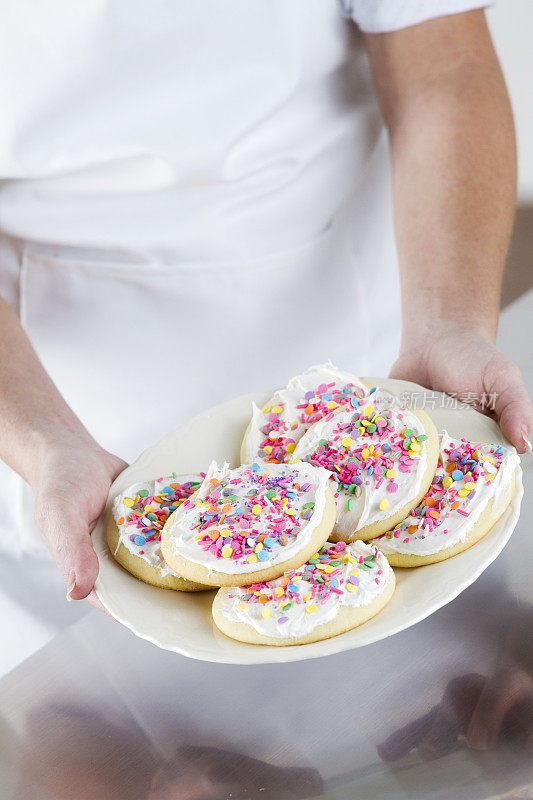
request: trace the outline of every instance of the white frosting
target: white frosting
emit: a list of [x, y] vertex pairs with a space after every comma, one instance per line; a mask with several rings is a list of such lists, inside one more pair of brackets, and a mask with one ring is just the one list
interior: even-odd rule
[[[313, 590], [313, 581], [305, 579], [305, 565], [296, 570], [286, 572], [299, 591], [291, 594], [291, 606], [282, 609], [281, 604], [286, 598], [270, 600], [266, 603], [245, 601], [256, 591], [281, 587], [283, 578], [247, 587], [234, 587], [224, 592], [224, 599], [221, 608], [222, 614], [230, 620], [251, 625], [259, 634], [277, 638], [297, 638], [307, 635], [317, 627], [334, 619], [342, 607], [362, 607], [370, 605], [385, 589], [392, 576], [392, 570], [385, 557], [374, 547], [360, 540], [349, 545], [338, 555], [339, 565], [334, 567], [339, 593], [333, 591], [322, 601], [316, 596], [309, 598]], [[362, 568], [358, 560], [374, 556], [373, 565], [368, 569]], [[359, 583], [352, 593], [344, 589], [351, 576]], [[324, 547], [332, 550], [337, 546], [327, 542]], [[312, 613], [307, 612], [309, 605], [317, 610]], [[352, 562], [345, 557], [348, 553], [352, 555]], [[265, 618], [264, 613], [271, 614]]]
[[[334, 530], [342, 536], [348, 536], [366, 526], [387, 519], [399, 509], [415, 499], [419, 493], [423, 476], [427, 465], [427, 441], [420, 442], [420, 452], [412, 456], [413, 464], [410, 472], [403, 472], [398, 468], [399, 462], [394, 462], [393, 467], [397, 474], [394, 479], [384, 479], [377, 485], [380, 478], [359, 470], [356, 474], [362, 481], [360, 493], [357, 497], [332, 480], [336, 489], [337, 521]], [[354, 407], [336, 412], [313, 425], [301, 439], [292, 456], [293, 461], [314, 459], [321, 439], [331, 441], [342, 451], [341, 444], [344, 434], [338, 430], [349, 424], [358, 412]], [[414, 414], [394, 395], [383, 389], [379, 388], [372, 393], [365, 396], [361, 408], [373, 407], [379, 416], [390, 412], [395, 437], [404, 428], [410, 429], [417, 435], [428, 436], [420, 419]], [[390, 442], [390, 437], [381, 437], [376, 432], [358, 435], [342, 461], [345, 465], [355, 453], [372, 445], [379, 450], [382, 443]], [[388, 503], [387, 508], [379, 508], [383, 500]]]
[[[298, 406], [307, 402], [305, 397], [308, 392], [315, 392], [320, 385], [329, 385], [328, 392], [340, 390], [352, 383], [363, 394], [368, 393], [368, 388], [356, 377], [340, 370], [330, 363], [310, 367], [306, 372], [291, 379], [285, 388], [276, 391], [273, 401], [266, 408], [276, 407], [278, 404], [284, 408], [278, 417], [287, 427], [283, 435], [297, 443], [310, 425], [302, 420], [308, 416]], [[253, 402], [251, 426], [245, 441], [246, 462], [250, 463], [254, 460], [263, 460], [268, 461], [269, 455], [260, 455], [261, 444], [267, 436], [261, 430], [266, 424], [268, 420], [268, 413], [260, 409]], [[314, 415], [318, 420], [318, 414]]]
[[[163, 489], [171, 484], [184, 484], [190, 482], [201, 483], [202, 477], [196, 474], [178, 476], [174, 475], [134, 484], [115, 498], [113, 505], [113, 514], [119, 533], [115, 556], [121, 543], [133, 555], [141, 559], [151, 566], [156, 568], [160, 572], [162, 577], [176, 574], [165, 562], [162, 554], [160, 537], [137, 544], [130, 538], [134, 535], [144, 539], [143, 533], [134, 522], [129, 524], [125, 521], [132, 515], [132, 509], [124, 504], [124, 500], [128, 498], [134, 500], [140, 492], [148, 492], [148, 498], [158, 496]], [[167, 504], [152, 500], [150, 504], [159, 509]], [[122, 518], [125, 522], [118, 524]]]
[[[256, 472], [247, 464], [232, 471], [226, 463], [220, 468], [213, 461], [197, 494], [190, 500], [181, 505], [168, 521], [164, 536], [175, 553], [212, 571], [233, 574], [252, 573], [291, 559], [307, 544], [323, 516], [330, 473], [326, 470], [306, 464], [255, 464]], [[221, 557], [203, 549], [197, 537], [210, 531], [227, 529], [228, 523], [237, 530], [237, 537], [247, 541], [266, 534], [270, 539], [267, 558], [250, 563], [247, 556], [238, 557]], [[292, 488], [295, 483], [310, 487], [304, 492], [297, 492], [295, 497], [289, 501], [295, 515], [290, 517], [301, 524], [296, 533], [287, 535], [285, 545], [274, 538], [272, 515], [277, 520], [287, 517], [264, 495], [269, 486], [265, 484], [258, 485], [257, 476], [266, 476], [271, 481], [286, 480]], [[225, 514], [225, 523], [216, 518], [200, 533], [198, 526], [206, 499], [212, 490], [213, 481], [222, 482], [224, 492], [233, 494], [234, 498], [224, 497], [225, 502], [232, 508]], [[235, 517], [236, 523], [231, 523], [232, 517], [244, 507], [250, 508], [257, 502], [264, 502], [264, 511], [253, 518], [251, 525], [245, 528], [239, 521], [240, 517]], [[305, 511], [304, 506], [314, 502], [313, 511]], [[304, 519], [307, 513], [312, 514], [308, 520]], [[257, 490], [260, 495], [250, 495]], [[255, 551], [252, 545], [251, 559]]]
[[[442, 488], [429, 492], [427, 496], [436, 498], [439, 502], [439, 518], [432, 531], [425, 523], [425, 517], [415, 513], [427, 510], [424, 498], [418, 507], [401, 523], [390, 532], [375, 539], [375, 543], [385, 554], [400, 553], [423, 556], [437, 553], [444, 549], [452, 547], [465, 540], [489, 502], [493, 500], [493, 508], [498, 507], [514, 481], [516, 468], [519, 463], [519, 458], [514, 448], [502, 448], [501, 464], [497, 469], [490, 459], [498, 445], [485, 444], [477, 446], [483, 458], [480, 462], [482, 470], [477, 477], [473, 476], [471, 481], [454, 480], [450, 492]], [[440, 480], [449, 474], [446, 470], [447, 465], [455, 461], [445, 451], [451, 449], [453, 453], [461, 444], [461, 440], [450, 437], [445, 430], [441, 435], [440, 460], [433, 483], [434, 487], [440, 486]], [[465, 497], [458, 496], [454, 492], [464, 489], [465, 483], [475, 483], [475, 489]], [[452, 510], [452, 502], [461, 502], [459, 509]]]

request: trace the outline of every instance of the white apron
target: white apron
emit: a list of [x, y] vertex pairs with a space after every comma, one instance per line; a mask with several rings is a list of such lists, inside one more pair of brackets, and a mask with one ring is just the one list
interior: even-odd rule
[[[83, 4], [31, 2], [7, 5], [0, 31], [0, 253], [0, 291], [16, 308], [36, 350], [61, 392], [99, 443], [127, 460], [199, 411], [238, 394], [283, 385], [290, 376], [327, 358], [359, 374], [385, 374], [397, 351], [399, 331], [398, 284], [389, 199], [387, 156], [360, 36], [342, 16], [335, 0], [197, 0], [193, 3], [92, 0]], [[45, 552], [32, 523], [31, 491], [5, 468], [1, 475], [1, 548], [11, 557]]]

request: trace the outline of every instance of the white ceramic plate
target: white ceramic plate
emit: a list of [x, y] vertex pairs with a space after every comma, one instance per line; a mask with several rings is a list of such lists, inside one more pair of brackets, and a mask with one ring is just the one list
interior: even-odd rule
[[[174, 472], [179, 474], [205, 471], [212, 459], [238, 466], [241, 440], [250, 417], [252, 400], [260, 406], [273, 394], [269, 392], [242, 396], [199, 415], [183, 427], [168, 434], [159, 443], [148, 449], [116, 479], [111, 488], [106, 509], [93, 534], [94, 545], [100, 561], [100, 573], [95, 587], [100, 600], [113, 616], [137, 635], [163, 648], [194, 658], [215, 662], [244, 664], [293, 661], [324, 656], [375, 642], [415, 624], [449, 602], [476, 580], [501, 551], [510, 537], [518, 519], [523, 491], [521, 469], [517, 477], [517, 489], [512, 503], [488, 535], [470, 549], [446, 561], [414, 569], [396, 569], [397, 587], [392, 600], [380, 614], [360, 627], [330, 639], [300, 646], [272, 647], [237, 642], [221, 634], [213, 624], [210, 611], [215, 592], [184, 593], [153, 587], [133, 577], [115, 562], [106, 545], [104, 518], [115, 496], [134, 483]], [[505, 442], [498, 425], [466, 405], [453, 409], [453, 401], [445, 395], [425, 390], [415, 384], [388, 379], [376, 379], [376, 383], [397, 393], [412, 392], [415, 405], [426, 408], [433, 418], [438, 429], [446, 428], [452, 436], [464, 436], [474, 441]]]

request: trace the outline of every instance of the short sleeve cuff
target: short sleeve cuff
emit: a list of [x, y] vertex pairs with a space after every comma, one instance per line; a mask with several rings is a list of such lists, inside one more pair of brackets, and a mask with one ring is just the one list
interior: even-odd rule
[[495, 0], [449, 0], [340, 0], [343, 14], [353, 20], [363, 32], [370, 33], [390, 32], [421, 23], [434, 18], [492, 6]]

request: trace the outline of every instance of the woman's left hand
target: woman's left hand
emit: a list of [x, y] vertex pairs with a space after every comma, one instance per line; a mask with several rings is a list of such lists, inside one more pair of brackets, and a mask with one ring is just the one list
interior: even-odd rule
[[431, 390], [444, 392], [475, 405], [478, 409], [490, 414], [499, 424], [503, 433], [520, 453], [531, 453], [530, 433], [533, 425], [533, 407], [527, 392], [520, 369], [480, 333], [469, 331], [441, 332], [437, 329], [423, 341], [404, 346], [390, 373], [390, 377], [412, 381]]

